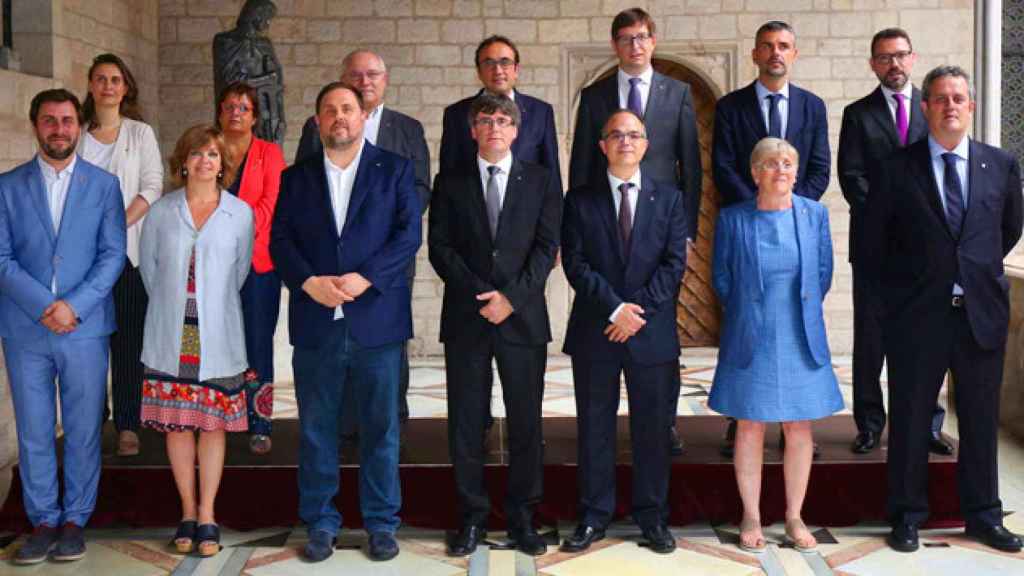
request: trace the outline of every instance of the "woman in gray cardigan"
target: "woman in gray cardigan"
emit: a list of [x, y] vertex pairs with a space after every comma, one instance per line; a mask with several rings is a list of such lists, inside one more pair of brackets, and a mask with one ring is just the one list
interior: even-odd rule
[[[248, 431], [246, 388], [256, 375], [248, 369], [240, 292], [250, 268], [254, 234], [252, 212], [248, 204], [224, 190], [234, 178], [234, 168], [227, 159], [225, 143], [219, 130], [209, 125], [192, 126], [179, 140], [169, 163], [174, 183], [184, 186], [166, 195], [152, 206], [143, 231], [140, 246], [140, 271], [149, 295], [142, 356], [145, 367], [141, 417], [143, 426], [165, 432], [167, 451], [182, 503], [182, 520], [173, 542], [183, 554], [195, 548], [205, 557], [219, 551], [219, 530], [214, 519], [214, 504], [223, 468], [227, 431], [240, 432]], [[195, 462], [199, 459], [199, 497], [196, 501]]]
[[87, 132], [80, 140], [79, 154], [87, 161], [117, 176], [120, 183], [127, 220], [127, 262], [113, 292], [118, 330], [110, 337], [111, 357], [111, 387], [115, 428], [119, 433], [117, 452], [119, 456], [136, 456], [139, 452], [139, 439], [136, 433], [140, 422], [140, 407], [143, 372], [140, 360], [147, 297], [138, 270], [138, 247], [144, 217], [151, 205], [159, 199], [163, 185], [163, 168], [158, 145], [152, 128], [142, 120], [137, 101], [138, 91], [133, 75], [123, 61], [115, 54], [101, 54], [94, 59], [88, 73], [88, 92], [82, 109]]

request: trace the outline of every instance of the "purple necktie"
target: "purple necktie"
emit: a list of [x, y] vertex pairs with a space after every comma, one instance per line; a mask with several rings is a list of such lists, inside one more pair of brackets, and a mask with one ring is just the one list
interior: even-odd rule
[[897, 129], [899, 137], [900, 145], [905, 147], [907, 143], [908, 129], [908, 122], [905, 104], [905, 96], [899, 92], [892, 95], [896, 100], [896, 119]]
[[620, 194], [620, 203], [618, 217], [618, 225], [620, 238], [624, 259], [627, 259], [630, 252], [630, 241], [633, 217], [629, 199], [629, 189], [634, 185], [629, 182], [623, 182], [618, 187]]
[[643, 108], [641, 100], [641, 96], [639, 88], [639, 84], [641, 80], [639, 77], [629, 78], [630, 86], [627, 99], [627, 105], [628, 109], [634, 112], [638, 116], [642, 118], [643, 116]]

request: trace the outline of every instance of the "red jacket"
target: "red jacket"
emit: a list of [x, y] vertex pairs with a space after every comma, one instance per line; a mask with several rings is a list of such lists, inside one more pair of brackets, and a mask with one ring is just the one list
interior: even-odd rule
[[280, 188], [280, 174], [286, 166], [281, 149], [277, 144], [254, 137], [249, 150], [239, 189], [239, 197], [253, 209], [255, 235], [252, 262], [253, 268], [259, 273], [264, 273], [275, 269], [269, 252], [269, 246], [271, 226]]

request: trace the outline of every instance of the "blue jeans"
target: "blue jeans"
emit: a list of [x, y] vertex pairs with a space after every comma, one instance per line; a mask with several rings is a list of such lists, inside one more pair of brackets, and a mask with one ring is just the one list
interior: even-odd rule
[[315, 349], [295, 347], [293, 361], [300, 430], [300, 443], [298, 477], [299, 493], [299, 516], [311, 530], [323, 530], [333, 535], [340, 529], [343, 520], [333, 501], [339, 489], [339, 423], [346, 386], [353, 386], [359, 427], [360, 480], [359, 485], [361, 511], [367, 532], [395, 532], [400, 524], [397, 514], [402, 504], [398, 471], [399, 433], [397, 406], [401, 342], [367, 349], [351, 338], [346, 319], [338, 319], [320, 347]]
[[[5, 338], [3, 344], [15, 415], [19, 450], [19, 470], [26, 513], [33, 526], [45, 524], [55, 528], [68, 521], [84, 527], [94, 509], [100, 472], [101, 417], [106, 396], [109, 337], [73, 339], [48, 333], [44, 338], [28, 340]], [[64, 489], [62, 506], [58, 494], [58, 469], [55, 434], [57, 385], [58, 381], [64, 434]]]

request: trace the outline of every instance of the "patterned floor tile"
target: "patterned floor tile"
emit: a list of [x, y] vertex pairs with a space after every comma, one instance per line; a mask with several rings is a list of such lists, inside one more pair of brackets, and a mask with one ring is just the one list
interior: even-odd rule
[[1014, 558], [954, 546], [949, 548], [935, 548], [923, 547], [913, 554], [900, 553], [885, 547], [857, 559], [833, 567], [853, 576], [884, 575], [915, 576], [1002, 576], [1024, 573], [1024, 555]]
[[635, 542], [621, 542], [588, 554], [582, 555], [542, 568], [538, 574], [553, 576], [594, 576], [607, 574], [639, 576], [674, 574], [681, 574], [727, 576], [746, 576], [760, 573], [759, 569], [747, 564], [681, 547], [671, 554], [659, 555], [637, 546]]

